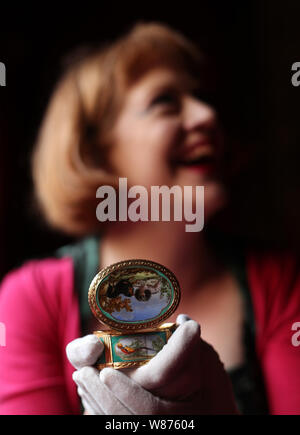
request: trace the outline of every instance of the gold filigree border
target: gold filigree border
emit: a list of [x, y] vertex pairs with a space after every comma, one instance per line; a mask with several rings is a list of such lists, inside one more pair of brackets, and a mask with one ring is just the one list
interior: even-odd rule
[[98, 370], [102, 370], [103, 368], [110, 367], [115, 369], [119, 369], [132, 368], [139, 367], [149, 362], [151, 360], [149, 359], [147, 360], [132, 362], [119, 362], [104, 364], [100, 364], [96, 365], [96, 367]]

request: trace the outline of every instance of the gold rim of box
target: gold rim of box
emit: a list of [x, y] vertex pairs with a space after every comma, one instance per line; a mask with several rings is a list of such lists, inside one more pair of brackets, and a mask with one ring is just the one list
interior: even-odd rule
[[100, 364], [96, 365], [96, 368], [99, 370], [109, 367], [111, 368], [118, 369], [130, 368], [137, 367], [144, 365], [150, 361], [150, 359], [146, 359], [148, 360], [139, 361], [125, 362], [110, 362], [106, 364]]
[[[133, 259], [119, 262], [102, 269], [94, 278], [90, 286], [88, 294], [88, 301], [92, 312], [99, 322], [109, 326], [118, 331], [126, 332], [133, 331], [141, 331], [145, 332], [147, 329], [156, 327], [169, 317], [176, 309], [180, 301], [180, 288], [179, 283], [174, 274], [165, 267], [158, 263], [149, 260]], [[105, 278], [114, 271], [124, 268], [130, 266], [143, 266], [150, 267], [159, 271], [165, 275], [171, 282], [174, 290], [174, 298], [172, 304], [164, 314], [157, 319], [139, 324], [123, 324], [106, 317], [99, 308], [96, 301], [97, 291], [100, 281]]]
[[127, 331], [107, 330], [98, 330], [94, 331], [94, 334], [101, 336], [116, 336], [129, 335], [133, 335], [136, 333], [144, 333], [157, 332], [164, 331], [169, 332], [167, 331], [172, 331], [177, 328], [175, 327], [178, 326], [174, 323], [165, 323], [165, 324], [158, 326], [155, 328], [149, 328], [142, 331]]

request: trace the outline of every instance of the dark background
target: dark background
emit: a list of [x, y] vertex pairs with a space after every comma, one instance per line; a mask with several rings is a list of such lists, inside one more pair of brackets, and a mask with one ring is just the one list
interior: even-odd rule
[[120, 35], [138, 20], [164, 22], [182, 31], [196, 42], [209, 55], [217, 73], [217, 91], [221, 116], [228, 133], [228, 164], [235, 168], [231, 203], [218, 224], [225, 231], [252, 244], [298, 249], [300, 238], [299, 220], [300, 216], [299, 194], [300, 190], [299, 160], [300, 121], [299, 117], [300, 89], [291, 85], [291, 64], [300, 60], [300, 1], [267, 1], [199, 0], [180, 2], [144, 2], [138, 7], [132, 2], [82, 2], [80, 6], [67, 2], [45, 2], [39, 7], [26, 1], [26, 7], [18, 4], [1, 5], [0, 36], [0, 61], [7, 65], [7, 86], [0, 89], [0, 278], [9, 270], [29, 258], [50, 252], [70, 239], [47, 228], [33, 210], [30, 171], [30, 155], [47, 102], [56, 81], [60, 74], [64, 57], [78, 47], [110, 40]]

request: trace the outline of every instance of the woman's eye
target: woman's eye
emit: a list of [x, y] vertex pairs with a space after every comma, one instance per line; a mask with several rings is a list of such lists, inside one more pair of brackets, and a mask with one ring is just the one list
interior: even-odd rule
[[178, 103], [178, 99], [175, 94], [169, 93], [164, 93], [159, 95], [151, 102], [152, 107], [153, 106], [160, 105], [177, 106], [179, 102]]

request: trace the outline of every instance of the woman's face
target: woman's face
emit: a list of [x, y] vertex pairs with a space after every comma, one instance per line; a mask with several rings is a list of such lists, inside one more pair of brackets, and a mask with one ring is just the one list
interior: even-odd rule
[[116, 121], [113, 133], [113, 144], [110, 151], [109, 160], [111, 167], [117, 175], [128, 179], [128, 186], [141, 185], [147, 188], [149, 193], [151, 186], [165, 185], [170, 186], [204, 186], [205, 208], [206, 217], [212, 214], [224, 204], [225, 194], [218, 170], [222, 146], [222, 139], [215, 110], [197, 96], [198, 87], [196, 82], [189, 75], [177, 72], [169, 68], [155, 68], [146, 74], [128, 90], [120, 115]]

